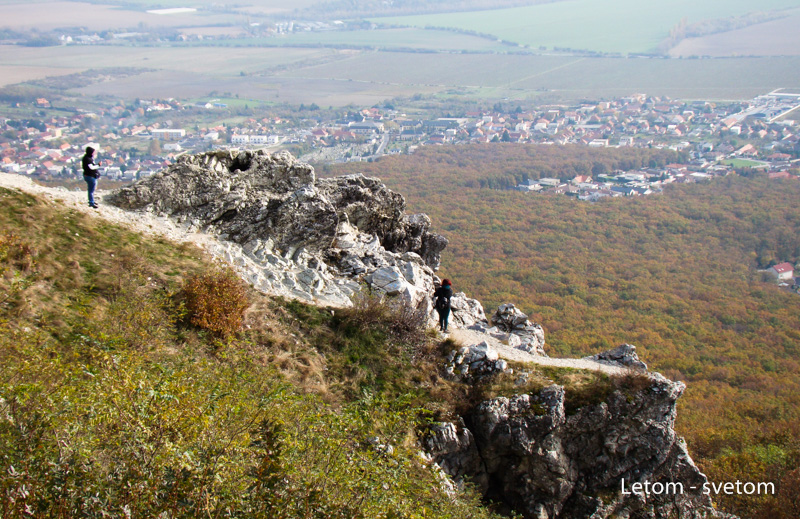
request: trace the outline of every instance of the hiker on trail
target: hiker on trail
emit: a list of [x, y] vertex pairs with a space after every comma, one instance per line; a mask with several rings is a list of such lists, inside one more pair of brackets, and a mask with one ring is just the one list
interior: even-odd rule
[[82, 161], [83, 177], [87, 184], [88, 192], [88, 202], [90, 207], [98, 208], [98, 203], [97, 205], [94, 199], [94, 194], [99, 176], [99, 172], [100, 166], [94, 162], [95, 149], [91, 146], [87, 146]]
[[447, 332], [448, 320], [451, 309], [450, 303], [453, 292], [451, 287], [451, 283], [449, 279], [442, 279], [441, 286], [436, 289], [433, 295], [435, 308], [439, 316], [439, 324], [441, 332]]

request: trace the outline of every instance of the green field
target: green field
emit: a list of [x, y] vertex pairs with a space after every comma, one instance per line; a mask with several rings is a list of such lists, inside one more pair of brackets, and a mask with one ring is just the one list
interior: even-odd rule
[[448, 27], [494, 35], [501, 39], [533, 47], [582, 49], [610, 53], [653, 53], [659, 43], [669, 35], [669, 30], [686, 17], [691, 24], [702, 20], [739, 16], [750, 12], [797, 7], [797, 2], [792, 0], [763, 0], [755, 7], [751, 0], [709, 0], [701, 2], [685, 0], [644, 4], [636, 0], [571, 0], [517, 8], [418, 16], [375, 18], [375, 22], [391, 25], [422, 27]]
[[[800, 57], [693, 59], [599, 58], [562, 55], [505, 54], [437, 52], [394, 52], [303, 47], [213, 47], [179, 46], [145, 47], [100, 45], [35, 48], [0, 45], [0, 86], [45, 78], [63, 77], [91, 69], [109, 74], [93, 81], [47, 80], [49, 84], [85, 95], [110, 95], [125, 98], [175, 97], [180, 98], [203, 97], [214, 91], [265, 102], [316, 103], [323, 107], [379, 103], [387, 99], [418, 94], [458, 95], [484, 99], [510, 99], [522, 102], [570, 102], [586, 99], [606, 99], [637, 93], [683, 99], [745, 100], [781, 87], [800, 86]], [[121, 67], [128, 69], [122, 76], [112, 70]]]
[[763, 162], [744, 159], [730, 159], [722, 162], [723, 164], [731, 166], [735, 168], [752, 168], [765, 167], [768, 165]]

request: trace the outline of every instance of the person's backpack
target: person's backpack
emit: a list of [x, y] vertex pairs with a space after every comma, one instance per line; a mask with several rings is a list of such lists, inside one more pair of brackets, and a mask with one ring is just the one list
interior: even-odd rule
[[442, 294], [437, 297], [436, 305], [435, 306], [437, 310], [445, 310], [450, 308], [450, 295]]

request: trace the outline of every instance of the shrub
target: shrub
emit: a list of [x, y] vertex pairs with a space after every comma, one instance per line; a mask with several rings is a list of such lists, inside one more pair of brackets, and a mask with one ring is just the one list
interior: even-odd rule
[[425, 307], [416, 308], [406, 301], [400, 298], [389, 298], [370, 291], [363, 291], [353, 299], [353, 307], [345, 311], [348, 320], [365, 331], [379, 327], [391, 340], [412, 345], [416, 345], [426, 342], [427, 315]]
[[203, 274], [194, 276], [188, 279], [184, 286], [184, 292], [186, 299], [186, 306], [191, 323], [221, 338], [226, 338], [240, 329], [244, 318], [244, 312], [249, 307], [246, 285], [231, 268], [218, 267]]
[[29, 271], [35, 264], [35, 254], [32, 247], [28, 244], [22, 241], [19, 237], [12, 233], [7, 232], [0, 235], [0, 273], [4, 273], [10, 266], [16, 270], [23, 272]]

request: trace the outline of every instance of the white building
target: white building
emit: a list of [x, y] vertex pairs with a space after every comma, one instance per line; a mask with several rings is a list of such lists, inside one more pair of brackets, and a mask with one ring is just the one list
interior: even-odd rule
[[185, 138], [187, 132], [183, 129], [155, 129], [150, 132], [154, 138], [162, 140], [176, 140]]
[[775, 276], [778, 281], [788, 281], [793, 279], [794, 275], [794, 268], [789, 262], [784, 262], [769, 268], [767, 271], [774, 276]]
[[562, 183], [559, 179], [555, 178], [542, 178], [537, 182], [543, 186], [554, 187], [558, 186]]

